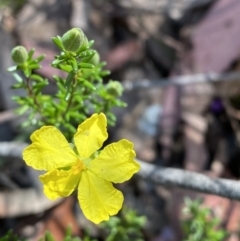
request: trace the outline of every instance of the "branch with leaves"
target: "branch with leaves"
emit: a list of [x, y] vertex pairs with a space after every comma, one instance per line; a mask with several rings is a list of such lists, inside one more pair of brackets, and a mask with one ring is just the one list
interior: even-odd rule
[[45, 58], [44, 54], [38, 57], [34, 57], [34, 49], [28, 51], [22, 46], [15, 47], [12, 51], [12, 58], [16, 65], [9, 68], [8, 71], [13, 73], [17, 83], [12, 86], [12, 88], [25, 90], [27, 96], [14, 96], [13, 98], [19, 106], [17, 114], [21, 115], [25, 113], [29, 118], [23, 123], [22, 127], [31, 126], [40, 127], [44, 125], [54, 125], [62, 130], [68, 140], [76, 131], [76, 126], [83, 121], [93, 113], [98, 113], [102, 112], [106, 114], [108, 120], [108, 124], [114, 125], [116, 121], [116, 117], [111, 111], [113, 107], [125, 107], [127, 104], [119, 99], [123, 92], [123, 88], [120, 82], [111, 80], [105, 86], [103, 83], [103, 78], [111, 73], [107, 70], [104, 70], [105, 62], [100, 62], [100, 57], [97, 51], [92, 48], [94, 41], [89, 41], [80, 28], [73, 28], [65, 33], [62, 37], [58, 36], [52, 38], [53, 43], [57, 46], [60, 52], [52, 62], [51, 66], [65, 72], [66, 78], [58, 76], [53, 76], [53, 80], [57, 87], [57, 92], [53, 95], [49, 95], [45, 94], [44, 90], [49, 84], [49, 80], [39, 75], [37, 71], [41, 68], [41, 62]]

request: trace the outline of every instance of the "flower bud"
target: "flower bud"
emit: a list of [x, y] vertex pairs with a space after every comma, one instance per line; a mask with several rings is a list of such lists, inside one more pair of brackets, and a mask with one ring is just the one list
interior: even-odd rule
[[84, 35], [83, 42], [81, 45], [81, 48], [82, 46], [87, 48], [88, 46], [88, 40], [85, 34], [82, 35]]
[[23, 64], [25, 61], [26, 63], [26, 61], [28, 57], [28, 53], [25, 47], [21, 46], [18, 46], [14, 48], [13, 49], [11, 53], [12, 60], [17, 64]]
[[63, 46], [66, 51], [75, 52], [78, 50], [85, 40], [83, 31], [79, 28], [72, 28], [72, 29], [66, 32], [62, 37], [62, 42]]
[[90, 58], [89, 63], [94, 65], [95, 67], [100, 61], [100, 57], [98, 52], [95, 52], [95, 53], [91, 59]]
[[111, 95], [116, 97], [120, 97], [121, 96], [123, 91], [123, 87], [121, 83], [118, 81], [112, 81], [112, 80], [107, 84], [106, 88], [107, 92]]

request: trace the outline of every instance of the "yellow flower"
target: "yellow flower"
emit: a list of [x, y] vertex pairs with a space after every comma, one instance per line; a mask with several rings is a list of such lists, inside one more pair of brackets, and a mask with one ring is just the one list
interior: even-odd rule
[[123, 196], [121, 192], [113, 187], [112, 183], [121, 183], [131, 178], [133, 174], [139, 170], [139, 164], [134, 160], [135, 154], [132, 143], [124, 139], [106, 146], [100, 153], [98, 151], [108, 136], [106, 128], [107, 123], [105, 114], [94, 114], [79, 125], [76, 133], [74, 137], [75, 148], [72, 148], [60, 131], [55, 126], [45, 126], [34, 132], [31, 136], [32, 144], [23, 151], [23, 158], [27, 164], [35, 169], [48, 171], [39, 177], [44, 186], [44, 192], [47, 197], [53, 200], [60, 197], [67, 197], [78, 187], [78, 199], [84, 215], [90, 220], [95, 223], [99, 223], [104, 220], [108, 220], [109, 216], [117, 214], [122, 206], [123, 200]]

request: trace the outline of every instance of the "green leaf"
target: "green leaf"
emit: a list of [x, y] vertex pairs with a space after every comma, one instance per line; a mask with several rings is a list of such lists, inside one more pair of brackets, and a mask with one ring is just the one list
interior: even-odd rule
[[97, 51], [92, 51], [91, 49], [92, 52], [85, 57], [83, 58], [82, 59], [83, 62], [88, 62], [92, 59], [96, 52]]
[[64, 123], [64, 127], [66, 127], [69, 131], [70, 129], [71, 133], [75, 133], [76, 131], [76, 129], [72, 124], [68, 123]]
[[19, 115], [20, 115], [24, 114], [28, 109], [29, 111], [29, 107], [26, 105], [23, 106], [17, 109], [16, 110], [15, 112]]
[[74, 111], [76, 112], [70, 112], [69, 115], [70, 116], [76, 120], [77, 121], [86, 119], [86, 116], [85, 115], [80, 113], [81, 112]]
[[73, 69], [71, 65], [67, 65], [61, 64], [63, 65], [58, 65], [57, 67], [62, 70], [68, 73], [73, 70]]
[[24, 121], [21, 125], [21, 128], [24, 128], [30, 126], [32, 124], [31, 121], [27, 120], [28, 121]]
[[28, 78], [31, 74], [32, 71], [29, 69], [24, 69], [23, 72], [26, 78], [27, 77]]
[[8, 68], [7, 71], [9, 72], [13, 72], [17, 70], [17, 66], [12, 66]]
[[72, 65], [72, 69], [75, 71], [79, 70], [78, 69], [78, 65], [76, 59], [72, 59], [71, 61]]
[[58, 95], [61, 91], [61, 93], [65, 93], [66, 91], [65, 85], [64, 87], [62, 84], [62, 83], [57, 82], [58, 90], [59, 88]]
[[83, 86], [84, 86], [92, 90], [96, 90], [96, 88], [93, 84], [86, 80], [87, 81], [83, 81]]
[[115, 99], [114, 104], [115, 105], [119, 107], [127, 107], [127, 103], [122, 101], [118, 99]]
[[28, 57], [27, 61], [31, 60], [35, 51], [35, 49], [31, 49], [28, 53]]
[[41, 95], [41, 97], [42, 101], [43, 101], [47, 102], [51, 100], [52, 97], [48, 95]]
[[107, 115], [110, 120], [115, 123], [117, 119], [115, 115], [111, 112], [108, 112]]
[[90, 40], [89, 42], [88, 40], [88, 48], [91, 48], [93, 46], [94, 42], [94, 40]]
[[63, 47], [62, 40], [60, 36], [56, 36], [58, 37], [52, 37], [52, 40], [56, 46], [60, 48], [61, 50], [65, 49]]
[[93, 69], [94, 67], [95, 66], [89, 63], [82, 63], [82, 61], [79, 65], [79, 67], [89, 69]]
[[111, 74], [111, 71], [107, 70], [103, 70], [105, 71], [101, 71], [100, 74], [102, 77], [107, 76]]
[[23, 83], [23, 80], [21, 76], [16, 73], [13, 73], [13, 76], [17, 82], [22, 83]]
[[59, 63], [59, 59], [55, 59], [51, 64], [51, 66], [55, 67], [56, 68]]
[[73, 81], [75, 75], [75, 71], [72, 70], [68, 75], [67, 77], [65, 86], [67, 90], [66, 97], [65, 96], [66, 100], [68, 100], [67, 96], [69, 95], [70, 88]]
[[26, 102], [27, 104], [26, 97], [24, 96], [13, 96], [12, 99], [13, 100], [17, 103], [21, 105], [25, 104]]
[[32, 79], [38, 82], [42, 82], [43, 80], [44, 79], [40, 76], [36, 74], [32, 74], [30, 77], [30, 79]]
[[39, 69], [42, 67], [40, 65], [36, 63], [31, 63], [33, 64], [29, 64], [28, 67], [30, 69]]
[[79, 55], [80, 58], [84, 58], [90, 56], [92, 57], [95, 53], [97, 51], [93, 50], [87, 50], [85, 51], [84, 51], [81, 53]]
[[[80, 100], [77, 100], [79, 103], [75, 106], [71, 108], [71, 112], [75, 112], [73, 113], [78, 112], [82, 109], [83, 105], [84, 107], [84, 102], [82, 100], [78, 101]], [[75, 99], [76, 101], [76, 98]]]
[[78, 55], [82, 52], [91, 48], [91, 47], [94, 43], [94, 40], [90, 40], [92, 41], [88, 41], [88, 45], [87, 46], [85, 45], [81, 46], [79, 50], [78, 50], [76, 54]]
[[32, 88], [34, 92], [35, 95], [37, 96], [46, 85], [46, 83], [43, 82], [35, 84]]
[[54, 102], [52, 102], [52, 104], [55, 108], [56, 109], [62, 111], [60, 112], [64, 112], [66, 109], [66, 105], [61, 104]]
[[20, 89], [24, 87], [23, 84], [24, 83], [18, 83], [13, 85], [12, 84], [11, 89]]
[[45, 234], [45, 241], [55, 241], [55, 240], [52, 235], [48, 230]]
[[34, 60], [38, 63], [42, 61], [46, 56], [45, 55], [41, 55]]

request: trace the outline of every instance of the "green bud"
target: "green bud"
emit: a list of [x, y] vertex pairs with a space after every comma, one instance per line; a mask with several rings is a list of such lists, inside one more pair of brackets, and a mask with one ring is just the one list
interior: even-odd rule
[[83, 42], [81, 46], [82, 47], [83, 46], [87, 48], [88, 46], [88, 40], [85, 34], [84, 35]]
[[12, 60], [17, 64], [21, 64], [25, 63], [28, 57], [28, 53], [25, 47], [21, 46], [18, 46], [14, 48], [13, 49], [11, 53]]
[[88, 61], [90, 63], [94, 65], [95, 67], [100, 61], [100, 56], [98, 52], [95, 52], [94, 56]]
[[116, 97], [120, 97], [121, 96], [123, 92], [123, 88], [122, 84], [118, 81], [112, 81], [112, 80], [107, 84], [106, 88], [107, 92], [111, 95]]
[[62, 42], [63, 46], [66, 51], [75, 52], [78, 50], [85, 40], [83, 31], [79, 28], [72, 28], [72, 29], [66, 32], [62, 37]]

